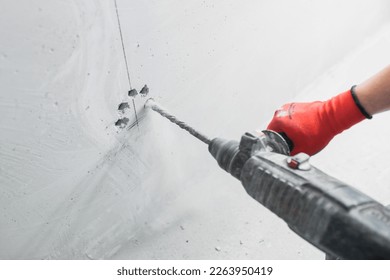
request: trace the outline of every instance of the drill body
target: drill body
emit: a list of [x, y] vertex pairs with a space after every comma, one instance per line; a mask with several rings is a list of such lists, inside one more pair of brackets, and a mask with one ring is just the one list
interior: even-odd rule
[[240, 181], [249, 195], [285, 221], [294, 232], [333, 258], [348, 259], [390, 259], [390, 210], [371, 198], [354, 188], [326, 174], [310, 165], [308, 155], [300, 154], [290, 158], [288, 143], [278, 134], [271, 131], [263, 131], [264, 134], [258, 137], [248, 133], [243, 135], [240, 142], [224, 140], [220, 138], [213, 139], [209, 145], [209, 150], [221, 167]]

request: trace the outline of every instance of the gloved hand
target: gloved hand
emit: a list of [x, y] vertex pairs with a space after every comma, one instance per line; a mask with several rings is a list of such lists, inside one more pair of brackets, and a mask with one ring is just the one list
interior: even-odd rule
[[[351, 92], [352, 89], [342, 93], [334, 97], [327, 101], [323, 102], [318, 101], [309, 103], [292, 103], [286, 104], [276, 111], [272, 120], [268, 125], [267, 129], [280, 133], [284, 133], [291, 141], [293, 147], [291, 153], [293, 155], [302, 152], [313, 155], [322, 150], [331, 140], [334, 136], [349, 128], [355, 124], [365, 119], [364, 108], [358, 106], [356, 96], [353, 97]], [[369, 114], [367, 117], [370, 118]]]

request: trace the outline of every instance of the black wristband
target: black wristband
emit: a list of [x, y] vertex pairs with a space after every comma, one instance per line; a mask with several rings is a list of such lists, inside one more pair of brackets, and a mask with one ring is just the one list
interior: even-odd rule
[[372, 119], [372, 115], [369, 114], [364, 108], [360, 102], [355, 92], [356, 85], [353, 85], [350, 90], [352, 97], [355, 103], [359, 109], [362, 114], [368, 119]]

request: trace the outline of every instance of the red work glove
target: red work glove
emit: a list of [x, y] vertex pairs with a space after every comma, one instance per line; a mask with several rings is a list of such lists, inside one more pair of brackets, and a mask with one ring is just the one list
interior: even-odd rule
[[322, 150], [331, 140], [334, 136], [349, 128], [355, 124], [367, 118], [371, 118], [360, 104], [355, 94], [351, 92], [355, 87], [334, 97], [327, 101], [323, 102], [318, 101], [309, 103], [292, 103], [286, 104], [276, 111], [272, 120], [268, 126], [267, 129], [280, 133], [284, 133], [291, 141], [293, 147], [291, 153], [293, 155], [302, 152], [313, 155]]

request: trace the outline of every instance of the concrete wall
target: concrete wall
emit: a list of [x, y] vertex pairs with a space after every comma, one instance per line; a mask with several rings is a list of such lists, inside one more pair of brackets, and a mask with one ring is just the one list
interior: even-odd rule
[[[120, 130], [113, 125], [122, 115], [116, 109], [120, 102], [127, 101], [128, 85], [113, 1], [16, 1], [5, 0], [0, 11], [0, 130], [0, 206], [0, 258], [8, 259], [88, 259], [110, 258], [237, 259], [245, 258], [268, 259], [323, 258], [321, 253], [296, 236], [275, 216], [249, 198], [237, 182], [219, 169], [208, 154], [206, 147], [155, 114], [142, 110], [145, 98], [137, 97], [135, 103], [141, 120], [138, 128]], [[300, 98], [312, 99], [307, 89], [325, 90], [327, 78], [321, 78], [321, 87], [310, 86], [360, 45], [366, 45], [388, 20], [390, 3], [386, 1], [132, 1], [118, 0], [132, 86], [139, 89], [146, 83], [151, 89], [150, 95], [173, 112], [209, 135], [237, 138], [245, 131], [264, 127], [276, 107], [300, 94]], [[335, 93], [351, 83], [355, 76], [330, 79]], [[375, 63], [355, 74], [360, 78], [372, 71]], [[359, 64], [349, 60], [337, 69]], [[320, 163], [326, 168], [332, 165], [329, 157]], [[379, 35], [377, 42], [382, 47], [387, 40]], [[123, 113], [134, 121], [134, 111]], [[370, 63], [370, 52], [364, 52], [365, 61]], [[384, 58], [387, 52], [379, 47]]]

